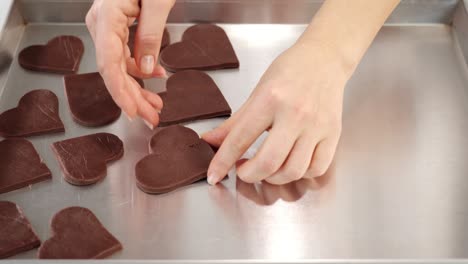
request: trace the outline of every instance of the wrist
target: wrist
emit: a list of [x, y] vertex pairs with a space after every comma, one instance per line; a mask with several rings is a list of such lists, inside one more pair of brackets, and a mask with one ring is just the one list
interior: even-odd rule
[[322, 40], [310, 38], [306, 39], [305, 38], [301, 38], [294, 44], [293, 48], [299, 50], [303, 55], [303, 59], [310, 60], [308, 54], [313, 54], [313, 56], [317, 57], [312, 59], [317, 59], [318, 56], [319, 63], [323, 67], [327, 67], [334, 71], [337, 77], [341, 77], [341, 78], [345, 84], [351, 77], [358, 63], [348, 58], [351, 56], [348, 56], [342, 52], [335, 46]]

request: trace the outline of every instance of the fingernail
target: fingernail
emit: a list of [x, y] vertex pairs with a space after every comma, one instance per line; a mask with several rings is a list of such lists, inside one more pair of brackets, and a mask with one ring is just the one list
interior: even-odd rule
[[147, 127], [148, 126], [152, 131], [154, 128], [154, 126], [149, 122], [145, 120], [143, 120]]
[[162, 110], [157, 110], [158, 114], [161, 114]]
[[147, 74], [152, 74], [154, 69], [154, 56], [150, 55], [146, 55], [141, 58], [140, 67], [142, 73]]
[[212, 173], [208, 174], [207, 181], [210, 185], [214, 185], [218, 182], [216, 182], [217, 177], [216, 177], [215, 173], [211, 172]]
[[125, 115], [130, 122], [134, 121], [133, 120], [133, 118], [131, 118], [125, 111], [124, 113]]

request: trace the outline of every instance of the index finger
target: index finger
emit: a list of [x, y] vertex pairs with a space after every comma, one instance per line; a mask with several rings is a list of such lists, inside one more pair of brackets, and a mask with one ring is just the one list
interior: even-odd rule
[[174, 0], [141, 0], [141, 13], [140, 11], [138, 26], [135, 39], [135, 46], [134, 48], [135, 60], [142, 74], [149, 75], [153, 74], [161, 75], [165, 75], [165, 70], [157, 64], [158, 57], [166, 21], [170, 11], [174, 3]]
[[215, 184], [224, 178], [229, 171], [258, 137], [269, 127], [272, 122], [272, 116], [263, 110], [264, 108], [258, 106], [258, 104], [249, 104], [246, 108], [244, 113], [238, 118], [237, 123], [233, 125], [231, 130], [226, 137], [210, 164], [208, 171], [208, 182], [211, 184]]

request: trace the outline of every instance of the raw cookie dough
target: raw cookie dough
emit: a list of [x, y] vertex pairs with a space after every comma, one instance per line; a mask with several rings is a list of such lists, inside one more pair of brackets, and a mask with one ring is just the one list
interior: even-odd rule
[[[74, 120], [81, 125], [91, 127], [96, 127], [106, 125], [111, 123], [119, 118], [121, 114], [121, 110], [115, 103], [106, 87], [103, 79], [97, 71], [92, 73], [67, 75], [64, 77], [65, 89], [71, 113]], [[144, 84], [141, 79], [135, 78], [142, 88]]]
[[59, 116], [59, 105], [57, 96], [52, 92], [48, 90], [33, 90], [22, 97], [19, 102], [17, 107], [6, 111], [0, 114], [0, 136], [5, 137], [24, 137], [49, 133], [63, 132], [65, 131], [64, 126]]
[[51, 173], [47, 166], [41, 162], [41, 159], [31, 142], [25, 139], [15, 138], [7, 139], [0, 141], [0, 194], [22, 188], [41, 181], [51, 179]]
[[47, 72], [62, 74], [75, 73], [78, 69], [84, 50], [84, 45], [80, 38], [73, 36], [57, 36], [49, 41], [46, 45], [35, 45], [24, 48], [19, 54], [18, 62], [23, 68], [34, 71]]
[[231, 115], [231, 109], [223, 95], [213, 80], [208, 75], [203, 72], [191, 70], [174, 73], [166, 82], [167, 92], [160, 94], [164, 104], [164, 106], [160, 115], [160, 125], [165, 126], [178, 123], [216, 117], [227, 116]]
[[74, 120], [81, 125], [93, 127], [106, 125], [118, 119], [121, 113], [121, 110], [115, 103], [107, 89], [101, 76], [98, 72], [74, 75], [68, 75], [64, 77], [65, 89], [70, 109]]
[[65, 180], [71, 184], [76, 185], [88, 185], [93, 184], [104, 178], [107, 173], [107, 163], [120, 159], [123, 155], [124, 151], [123, 146], [123, 142], [115, 135], [108, 133], [97, 133], [56, 142], [52, 144], [52, 148], [64, 174]]
[[43, 259], [99, 259], [107, 257], [122, 249], [121, 243], [104, 227], [93, 213], [89, 209], [81, 207], [69, 207], [58, 212], [53, 218], [51, 222], [51, 230], [52, 236], [41, 245], [38, 252], [38, 258]]
[[[131, 56], [132, 57], [134, 57], [134, 46], [136, 33], [137, 29], [137, 25], [133, 25], [129, 27], [129, 36], [128, 45], [130, 50]], [[163, 38], [162, 36], [160, 51], [161, 51], [170, 44], [170, 37], [169, 33], [166, 28], [165, 28], [163, 32]]]
[[0, 259], [6, 258], [32, 249], [38, 247], [41, 242], [32, 227], [29, 221], [25, 216], [20, 208], [14, 203], [7, 201], [0, 201], [0, 252]]
[[190, 27], [185, 31], [182, 37], [182, 41], [170, 45], [161, 52], [160, 58], [160, 62], [163, 67], [172, 72], [190, 69], [207, 70], [212, 70], [228, 68], [239, 68], [239, 62], [229, 39], [224, 30], [216, 25], [208, 24], [203, 24]]
[[206, 173], [210, 162], [214, 155], [214, 152], [208, 143], [199, 138], [198, 134], [188, 128], [178, 125], [175, 125], [164, 128], [158, 128], [155, 133], [150, 142], [150, 154], [138, 162], [135, 168], [136, 178], [138, 187], [145, 192], [154, 194], [169, 192], [178, 188], [198, 181], [207, 177]]

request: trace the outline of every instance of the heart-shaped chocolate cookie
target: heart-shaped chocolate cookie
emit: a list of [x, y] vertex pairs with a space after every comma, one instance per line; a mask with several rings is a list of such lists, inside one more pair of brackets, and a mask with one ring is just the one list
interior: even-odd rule
[[59, 36], [52, 39], [45, 45], [35, 45], [24, 48], [19, 54], [18, 60], [20, 65], [24, 68], [30, 70], [35, 71], [57, 73], [61, 74], [74, 73], [78, 70], [79, 66], [84, 50], [84, 45], [80, 38], [73, 36]]
[[0, 259], [6, 258], [29, 250], [38, 247], [41, 243], [35, 232], [34, 232], [30, 223], [21, 210], [16, 204], [6, 201], [0, 201], [0, 240]]
[[166, 93], [159, 94], [164, 102], [164, 107], [160, 115], [160, 125], [165, 126], [178, 123], [216, 117], [227, 116], [231, 115], [231, 109], [223, 95], [213, 80], [208, 75], [203, 72], [191, 70], [174, 73], [167, 81], [166, 86]]
[[63, 132], [65, 131], [64, 126], [59, 116], [59, 105], [57, 96], [52, 92], [48, 90], [33, 90], [22, 97], [19, 102], [17, 107], [6, 111], [0, 114], [0, 136], [5, 137], [24, 137], [49, 133]]
[[[130, 51], [132, 58], [134, 53], [135, 38], [137, 29], [137, 25], [133, 25], [129, 27], [129, 35], [128, 44]], [[170, 44], [170, 37], [169, 33], [165, 27], [163, 34], [161, 42], [160, 51], [161, 51]]]
[[31, 142], [25, 139], [15, 138], [7, 139], [0, 141], [0, 193], [4, 193], [28, 186], [34, 183], [46, 180], [51, 179], [51, 173], [47, 166], [42, 161]]
[[138, 162], [135, 168], [137, 186], [146, 193], [165, 193], [186, 185], [190, 184], [207, 177], [206, 173], [210, 162], [214, 155], [214, 152], [208, 143], [204, 141], [191, 129], [178, 125], [174, 125], [166, 128], [159, 128], [150, 141], [150, 154]]
[[65, 89], [71, 113], [73, 118], [76, 122], [85, 126], [95, 127], [108, 124], [118, 119], [121, 113], [121, 110], [115, 103], [107, 89], [101, 76], [98, 72], [93, 73], [72, 75], [68, 75], [64, 77]]
[[163, 50], [160, 56], [160, 64], [168, 70], [173, 72], [190, 69], [207, 70], [212, 70], [228, 68], [239, 68], [239, 62], [229, 39], [224, 30], [216, 25], [208, 24], [203, 24], [190, 27], [185, 31], [182, 37], [182, 41], [170, 45]]
[[98, 259], [107, 257], [122, 249], [121, 243], [104, 227], [93, 213], [89, 209], [81, 207], [70, 207], [62, 210], [55, 214], [51, 222], [51, 230], [52, 236], [41, 245], [38, 252], [38, 258], [43, 259]]
[[97, 182], [106, 176], [107, 168], [107, 163], [120, 159], [123, 155], [124, 151], [123, 146], [123, 142], [115, 135], [108, 133], [98, 133], [69, 139], [53, 143], [52, 148], [59, 163], [63, 171], [65, 180], [71, 184], [76, 185], [89, 185]]
[[[73, 119], [78, 123], [84, 126], [95, 127], [109, 124], [118, 119], [121, 114], [121, 110], [115, 103], [107, 89], [103, 79], [97, 71], [92, 73], [67, 75], [64, 77], [65, 91]], [[142, 88], [144, 84], [141, 79], [135, 78]]]

